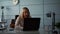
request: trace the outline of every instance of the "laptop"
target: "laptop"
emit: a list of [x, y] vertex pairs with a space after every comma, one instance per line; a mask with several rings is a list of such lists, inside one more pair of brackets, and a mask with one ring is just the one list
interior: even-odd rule
[[40, 18], [25, 18], [24, 20], [24, 24], [23, 31], [38, 31], [40, 24]]

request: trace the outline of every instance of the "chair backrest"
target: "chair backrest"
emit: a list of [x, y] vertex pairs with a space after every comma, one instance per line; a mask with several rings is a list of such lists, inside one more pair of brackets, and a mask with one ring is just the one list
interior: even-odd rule
[[12, 19], [11, 21], [10, 28], [14, 28], [15, 26], [15, 19]]
[[19, 15], [15, 15], [15, 20], [16, 20]]

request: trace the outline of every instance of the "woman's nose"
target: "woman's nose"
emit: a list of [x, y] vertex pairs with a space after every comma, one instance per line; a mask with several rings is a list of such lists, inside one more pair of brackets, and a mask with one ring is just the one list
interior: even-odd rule
[[28, 15], [28, 13], [25, 14]]

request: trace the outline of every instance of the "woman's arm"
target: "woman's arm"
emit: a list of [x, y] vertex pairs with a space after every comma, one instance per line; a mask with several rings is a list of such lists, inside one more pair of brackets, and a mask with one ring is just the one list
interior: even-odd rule
[[18, 22], [19, 18], [18, 16], [15, 22], [15, 31], [17, 31], [19, 27], [18, 24], [19, 26]]
[[18, 26], [20, 21], [19, 17], [18, 16], [15, 22], [15, 26]]
[[15, 30], [19, 29], [23, 29], [23, 26], [21, 22], [22, 21], [20, 17], [19, 16], [16, 20], [15, 25]]
[[17, 17], [15, 24], [15, 26], [21, 25], [19, 26], [23, 27], [23, 25], [21, 17], [19, 17], [21, 16]]

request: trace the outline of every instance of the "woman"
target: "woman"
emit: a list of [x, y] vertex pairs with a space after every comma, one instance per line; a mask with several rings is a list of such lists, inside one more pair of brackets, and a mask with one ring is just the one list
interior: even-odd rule
[[17, 16], [17, 19], [15, 23], [15, 31], [18, 32], [22, 31], [23, 29], [23, 25], [24, 27], [23, 22], [24, 24], [24, 18], [31, 18], [30, 15], [29, 9], [26, 7], [24, 7], [21, 15], [20, 14], [18, 18]]

